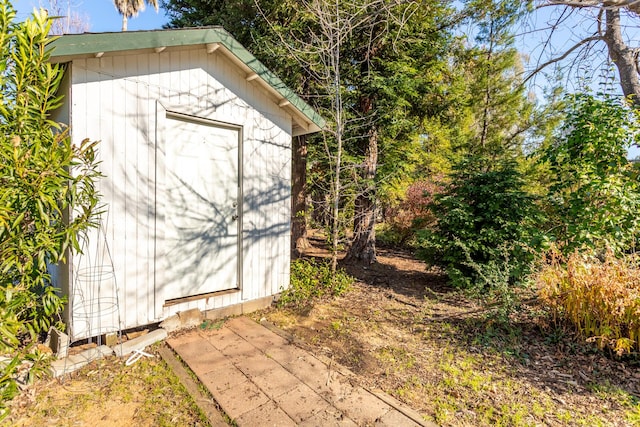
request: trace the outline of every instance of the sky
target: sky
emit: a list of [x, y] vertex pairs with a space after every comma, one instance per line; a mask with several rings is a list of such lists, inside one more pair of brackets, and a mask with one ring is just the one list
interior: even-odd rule
[[[83, 21], [88, 23], [88, 32], [115, 32], [121, 30], [122, 20], [114, 5], [112, 0], [57, 0], [60, 5], [70, 5], [72, 14], [79, 16]], [[152, 7], [148, 7], [136, 17], [130, 18], [128, 22], [128, 31], [159, 29], [168, 22], [168, 18], [161, 7], [157, 13]], [[536, 50], [543, 46], [546, 35], [544, 31], [539, 34], [527, 31], [531, 28], [521, 28], [522, 33], [518, 48], [528, 54], [532, 60], [541, 55]], [[13, 4], [17, 11], [17, 20], [23, 20], [29, 16], [35, 6], [50, 4], [48, 0], [14, 0]], [[576, 40], [572, 30], [558, 31], [553, 44], [559, 52], [563, 44], [557, 42], [564, 40], [565, 44], [572, 45]], [[544, 28], [546, 22], [553, 21], [553, 13], [558, 13], [556, 8], [550, 8], [536, 15], [538, 22], [532, 25]], [[640, 148], [634, 146], [628, 156], [634, 158], [640, 156]], [[602, 62], [602, 57], [595, 62], [593, 71], [597, 71], [599, 66]], [[636, 36], [640, 30], [635, 22], [632, 34]], [[540, 90], [534, 82], [534, 91]], [[569, 78], [564, 83], [568, 83], [573, 79]]]
[[[71, 6], [71, 10], [84, 20], [89, 21], [89, 32], [113, 32], [121, 30], [122, 22], [121, 16], [116, 10], [112, 0], [68, 0]], [[159, 29], [169, 21], [161, 7], [157, 13], [153, 7], [148, 6], [136, 17], [130, 18], [128, 22], [128, 31]], [[48, 0], [14, 0], [13, 5], [17, 12], [17, 20], [25, 20], [31, 13], [34, 7], [38, 7], [41, 4], [47, 6]], [[67, 4], [67, 0], [57, 0], [61, 4]]]

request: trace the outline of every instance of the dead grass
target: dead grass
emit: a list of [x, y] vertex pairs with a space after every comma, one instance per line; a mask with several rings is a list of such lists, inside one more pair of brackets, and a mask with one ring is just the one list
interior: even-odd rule
[[93, 427], [132, 426], [208, 426], [209, 422], [200, 412], [192, 399], [166, 364], [151, 348], [151, 352], [157, 355], [153, 358], [143, 358], [129, 367], [125, 366], [123, 360], [112, 357], [95, 362], [62, 380], [50, 380], [37, 382], [12, 402], [12, 414], [4, 421], [4, 425], [19, 426], [89, 426]]
[[608, 251], [602, 260], [592, 256], [588, 257], [576, 252], [565, 259], [559, 254], [553, 254], [538, 276], [541, 297], [559, 323], [569, 321], [581, 337], [596, 342], [599, 348], [612, 350], [619, 356], [640, 351], [640, 273], [637, 254], [626, 255], [620, 258]]

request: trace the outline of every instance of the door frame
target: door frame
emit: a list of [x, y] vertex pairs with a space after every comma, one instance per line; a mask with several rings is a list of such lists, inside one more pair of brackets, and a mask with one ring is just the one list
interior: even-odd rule
[[[184, 302], [211, 298], [217, 294], [225, 294], [231, 291], [243, 292], [243, 208], [244, 204], [243, 189], [243, 151], [244, 129], [243, 125], [205, 117], [201, 114], [205, 111], [194, 106], [176, 105], [168, 105], [158, 100], [156, 104], [155, 149], [155, 161], [154, 206], [155, 211], [154, 220], [154, 253], [153, 264], [155, 317], [159, 320], [162, 316], [166, 301], [163, 293], [158, 284], [165, 281], [158, 271], [158, 255], [160, 251], [158, 247], [158, 238], [164, 226], [158, 218], [158, 212], [163, 209], [162, 202], [158, 197], [158, 184], [166, 182], [166, 173], [165, 154], [167, 121], [172, 119], [185, 120], [235, 131], [238, 135], [237, 184], [237, 204], [236, 209], [237, 245], [236, 288], [194, 296], [187, 296], [183, 299], [171, 300], [171, 305], [177, 304], [184, 300]], [[208, 111], [215, 115], [215, 110]]]

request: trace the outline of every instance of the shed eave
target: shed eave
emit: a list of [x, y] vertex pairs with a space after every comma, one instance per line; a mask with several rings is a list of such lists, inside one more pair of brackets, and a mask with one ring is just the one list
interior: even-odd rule
[[163, 30], [77, 34], [60, 36], [48, 45], [51, 50], [50, 62], [55, 63], [70, 62], [77, 58], [84, 58], [131, 52], [140, 52], [149, 51], [159, 53], [168, 48], [195, 46], [201, 45], [209, 52], [217, 51], [216, 45], [220, 45], [228, 55], [257, 75], [267, 90], [275, 92], [288, 102], [286, 107], [293, 116], [295, 125], [293, 131], [294, 136], [317, 132], [325, 128], [326, 122], [319, 114], [288, 87], [245, 48], [229, 33], [221, 27], [210, 27]]

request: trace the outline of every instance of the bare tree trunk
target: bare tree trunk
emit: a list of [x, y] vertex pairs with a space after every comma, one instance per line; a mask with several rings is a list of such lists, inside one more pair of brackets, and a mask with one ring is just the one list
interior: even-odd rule
[[307, 190], [306, 186], [307, 174], [307, 135], [293, 137], [292, 182], [292, 227], [291, 252], [293, 257], [297, 258], [301, 256], [301, 251], [309, 247], [309, 243], [307, 239], [307, 212], [306, 200]]
[[615, 63], [619, 73], [621, 86], [624, 94], [633, 104], [636, 108], [640, 108], [640, 78], [639, 80], [640, 67], [638, 61], [638, 53], [637, 49], [630, 48], [625, 42], [621, 32], [620, 13], [620, 9], [606, 9], [606, 30], [603, 37], [608, 47], [609, 54], [613, 62]]
[[365, 156], [363, 167], [363, 175], [365, 186], [364, 190], [358, 194], [355, 201], [354, 214], [354, 234], [352, 244], [346, 256], [345, 260], [356, 261], [368, 264], [376, 263], [375, 234], [376, 186], [375, 182], [378, 160], [378, 133], [375, 127], [370, 130], [368, 137], [368, 145]]
[[[629, 46], [628, 42], [635, 42], [635, 33], [629, 32], [628, 27], [635, 28], [630, 25], [621, 23], [621, 10], [627, 11], [640, 15], [640, 3], [636, 0], [580, 0], [576, 1], [568, 0], [545, 0], [537, 7], [556, 6], [581, 9], [586, 8], [598, 9], [598, 14], [594, 12], [592, 16], [596, 16], [598, 32], [582, 38], [572, 46], [564, 49], [563, 53], [555, 56], [539, 65], [523, 81], [527, 81], [546, 67], [564, 60], [572, 54], [585, 48], [596, 42], [602, 41], [606, 43], [609, 56], [615, 64], [619, 74], [620, 84], [624, 95], [628, 98], [635, 108], [640, 108], [640, 65], [639, 58], [640, 48]], [[557, 29], [563, 22], [562, 18], [557, 18], [550, 28]], [[605, 28], [602, 30], [602, 16], [605, 16]], [[552, 42], [550, 37], [545, 44], [548, 45]], [[588, 25], [591, 26], [590, 18], [587, 18]]]
[[339, 241], [339, 210], [341, 190], [341, 185], [340, 176], [342, 168], [342, 159], [344, 123], [343, 118], [344, 113], [342, 101], [341, 88], [341, 76], [339, 67], [340, 59], [340, 42], [338, 41], [335, 45], [334, 55], [331, 59], [335, 62], [332, 64], [334, 71], [335, 108], [336, 130], [335, 134], [337, 146], [334, 165], [335, 175], [333, 185], [333, 209], [332, 213], [333, 217], [332, 228], [332, 249], [331, 268], [332, 274], [336, 272], [337, 268]]
[[122, 25], [122, 32], [127, 31], [128, 18], [127, 18], [126, 14], [123, 14]]

